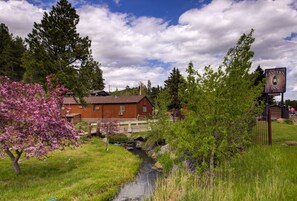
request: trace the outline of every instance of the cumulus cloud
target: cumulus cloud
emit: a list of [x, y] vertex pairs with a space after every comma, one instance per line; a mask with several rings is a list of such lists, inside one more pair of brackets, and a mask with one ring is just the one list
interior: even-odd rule
[[40, 21], [43, 15], [44, 11], [44, 10], [35, 6], [31, 4], [26, 1], [0, 1], [0, 22], [6, 24], [9, 28], [10, 32], [11, 32], [15, 35], [17, 35], [23, 37], [23, 38], [27, 36], [27, 34], [31, 32], [33, 25], [35, 21]]
[[[162, 84], [173, 67], [177, 67], [184, 71], [189, 61], [193, 62], [196, 68], [201, 69], [206, 65], [218, 66], [229, 48], [233, 47], [242, 33], [248, 33], [253, 27], [256, 40], [252, 47], [255, 52], [253, 67], [260, 65], [264, 68], [279, 67], [284, 66], [288, 68], [288, 77], [286, 98], [297, 99], [296, 91], [297, 85], [297, 62], [295, 58], [297, 54], [297, 37], [290, 38], [297, 30], [297, 11], [296, 0], [285, 0], [275, 1], [269, 0], [253, 1], [215, 0], [199, 8], [194, 8], [183, 13], [179, 18], [178, 24], [172, 25], [162, 19], [148, 16], [137, 17], [126, 13], [112, 13], [106, 5], [87, 5], [85, 1], [81, 0], [77, 11], [80, 16], [80, 22], [78, 26], [78, 30], [82, 36], [89, 36], [92, 42], [93, 57], [101, 63], [106, 84], [119, 89], [123, 88], [127, 85], [134, 86], [141, 81], [145, 83], [149, 78], [154, 85]], [[0, 3], [0, 20], [9, 26], [10, 30], [18, 35], [25, 36], [31, 31], [34, 21], [39, 21], [43, 15], [43, 10], [24, 1], [9, 1]], [[172, 66], [149, 66], [146, 60], [156, 60]], [[12, 10], [15, 15], [11, 15]]]

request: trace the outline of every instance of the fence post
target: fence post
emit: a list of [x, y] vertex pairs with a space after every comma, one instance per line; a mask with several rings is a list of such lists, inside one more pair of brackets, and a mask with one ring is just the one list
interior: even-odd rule
[[88, 136], [91, 137], [92, 126], [90, 122], [88, 125]]
[[96, 125], [96, 134], [97, 136], [101, 136], [101, 128], [100, 130], [101, 126], [101, 123], [98, 121]]
[[267, 119], [268, 123], [268, 144], [271, 145], [272, 145], [272, 136], [271, 121], [271, 113], [269, 107], [268, 109]]

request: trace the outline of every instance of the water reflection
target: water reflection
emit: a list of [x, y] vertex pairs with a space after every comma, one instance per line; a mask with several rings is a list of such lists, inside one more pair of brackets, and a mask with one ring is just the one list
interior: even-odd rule
[[132, 182], [125, 184], [121, 189], [118, 195], [114, 200], [115, 201], [138, 201], [143, 200], [150, 197], [153, 193], [156, 180], [160, 173], [152, 168], [154, 161], [150, 158], [148, 157], [144, 151], [140, 150], [134, 150], [136, 151], [132, 151], [132, 152], [140, 157], [143, 161], [137, 176], [135, 180]]

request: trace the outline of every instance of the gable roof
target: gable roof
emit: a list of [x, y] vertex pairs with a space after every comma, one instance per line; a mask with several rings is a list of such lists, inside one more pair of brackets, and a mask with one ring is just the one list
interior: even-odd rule
[[[132, 103], [136, 103], [140, 102], [143, 98], [146, 98], [146, 96], [135, 95], [132, 95], [128, 96], [94, 96], [86, 97], [84, 98], [87, 103], [92, 104], [117, 104]], [[78, 104], [73, 97], [64, 97], [63, 102], [63, 104]], [[150, 100], [149, 102], [151, 103]]]

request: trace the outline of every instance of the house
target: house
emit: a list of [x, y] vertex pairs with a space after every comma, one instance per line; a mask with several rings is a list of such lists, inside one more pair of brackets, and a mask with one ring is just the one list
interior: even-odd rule
[[287, 119], [289, 118], [289, 111], [285, 108], [283, 108], [283, 111], [281, 106], [273, 105], [275, 106], [270, 106], [271, 118], [272, 119], [284, 118]]
[[77, 103], [73, 97], [64, 97], [62, 111], [63, 116], [68, 117], [72, 114], [79, 114], [81, 119], [82, 120], [91, 122], [103, 119], [117, 120], [121, 121], [128, 120], [135, 120], [143, 117], [147, 117], [152, 115], [153, 109], [153, 105], [146, 96], [134, 95], [130, 96], [94, 96], [86, 97], [85, 100], [87, 103], [86, 107], [78, 103]]

